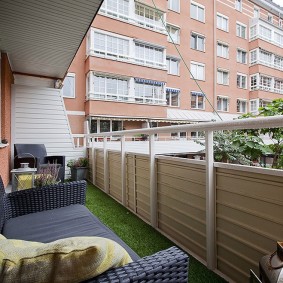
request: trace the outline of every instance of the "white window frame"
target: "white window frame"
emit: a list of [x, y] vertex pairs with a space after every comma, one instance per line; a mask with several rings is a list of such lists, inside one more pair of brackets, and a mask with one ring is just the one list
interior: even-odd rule
[[[191, 91], [190, 93], [191, 97], [191, 109], [200, 110], [205, 110], [205, 96], [202, 94], [198, 95], [194, 95], [191, 93], [196, 93], [195, 91]], [[192, 107], [192, 96], [195, 96], [196, 98], [196, 107]], [[198, 107], [199, 105], [198, 97], [199, 99], [199, 97], [203, 97], [203, 102], [202, 107]]]
[[[191, 33], [190, 40], [190, 47], [191, 49], [203, 52], [205, 52], [206, 38], [204, 35], [197, 33], [192, 31]], [[203, 43], [204, 41], [203, 45], [204, 49], [202, 50], [198, 48], [198, 38], [203, 38]], [[192, 35], [193, 37], [193, 35], [197, 37], [196, 40], [196, 42], [197, 48], [193, 48], [191, 45]]]
[[[247, 113], [247, 105], [248, 107], [247, 103], [247, 99], [239, 98], [238, 97], [237, 102], [237, 113], [241, 113], [243, 114]], [[246, 104], [245, 105], [245, 111], [243, 111], [242, 103]], [[239, 108], [238, 107], [239, 105]], [[238, 110], [239, 109], [239, 112]]]
[[[247, 25], [246, 25], [242, 23], [237, 21], [236, 24], [236, 36], [244, 39], [247, 39]], [[244, 28], [245, 33], [244, 34], [244, 38], [242, 35], [242, 29]], [[238, 34], [238, 27], [240, 27], [240, 31]]]
[[[248, 76], [246, 74], [238, 73], [237, 74], [237, 78], [236, 82], [237, 84], [237, 88], [243, 89], [247, 89], [248, 80]], [[243, 80], [243, 76], [245, 79], [245, 83], [244, 87], [242, 86]], [[238, 85], [238, 75], [240, 78], [240, 85]]]
[[[217, 41], [216, 51], [217, 55], [217, 57], [226, 58], [224, 59], [229, 59], [229, 45], [226, 43], [219, 41]], [[224, 56], [224, 51], [223, 53], [224, 48], [226, 48], [227, 46], [227, 56]], [[220, 47], [221, 49], [221, 55], [218, 51]]]
[[[178, 13], [180, 13], [180, 0], [168, 0], [168, 9]], [[174, 1], [178, 1], [178, 9], [176, 10], [172, 7], [174, 6], [173, 3]]]
[[[229, 112], [229, 97], [227, 96], [217, 95], [217, 111], [225, 112]], [[227, 110], [223, 110], [224, 107], [222, 106], [224, 106], [223, 101], [226, 100], [227, 100]], [[221, 99], [222, 103], [221, 101], [221, 109], [218, 109], [218, 99]]]
[[[180, 107], [180, 91], [178, 88], [178, 92], [174, 92], [177, 93], [177, 105], [172, 105], [172, 94], [173, 94], [175, 93], [169, 90], [173, 88], [169, 88], [167, 89], [166, 87], [166, 105], [172, 107]], [[169, 94], [169, 103], [167, 103], [167, 94]]]
[[235, 0], [235, 9], [240, 12], [242, 12], [242, 0]]
[[[110, 101], [120, 101], [125, 102], [130, 100], [130, 79], [127, 77], [110, 76], [110, 75], [102, 73], [89, 72], [87, 76], [87, 99], [92, 99]], [[107, 79], [114, 79], [123, 81], [127, 81], [127, 94], [121, 94], [117, 92], [118, 93], [108, 93], [107, 88]], [[101, 77], [105, 79], [105, 87], [104, 92], [97, 92], [96, 93], [94, 84], [95, 78], [96, 77]]]
[[[190, 68], [190, 72], [192, 73], [192, 69], [192, 65], [199, 67], [203, 67], [203, 78], [201, 79], [197, 77], [199, 76], [194, 76], [194, 79], [198, 80], [205, 81], [205, 76], [206, 78], [205, 74], [206, 72], [205, 68], [205, 64], [203, 63], [192, 61], [191, 60]], [[190, 77], [193, 78], [192, 74], [191, 74], [190, 73]]]
[[[166, 57], [167, 70], [168, 74], [172, 75], [179, 76], [180, 72], [180, 59], [175, 57], [169, 56]], [[173, 61], [177, 62], [177, 74], [173, 73], [171, 67], [171, 61]], [[169, 61], [169, 69], [168, 66], [167, 61]]]
[[[260, 8], [258, 7], [254, 7], [254, 18], [260, 18]], [[256, 15], [257, 13], [257, 17]]]
[[[248, 62], [248, 55], [247, 51], [240, 48], [237, 48], [237, 55], [236, 53], [237, 59], [237, 63], [243, 64], [247, 64]], [[240, 60], [239, 59], [239, 52], [241, 53], [241, 57], [242, 59], [242, 54], [245, 53], [245, 62], [243, 62]]]
[[[254, 74], [250, 75], [250, 91], [254, 91], [258, 89], [259, 87], [259, 78], [258, 74]], [[255, 84], [251, 84], [253, 83], [253, 79], [255, 79]]]
[[[119, 19], [128, 21], [130, 17], [130, 1], [124, 1], [129, 3], [128, 14], [121, 13], [118, 11], [114, 11], [108, 8], [108, 2], [109, 1], [105, 0], [104, 1], [99, 11], [101, 13], [114, 18], [118, 18]], [[119, 11], [119, 5], [121, 8], [121, 3], [120, 5], [119, 0], [117, 0], [117, 6]]]
[[145, 17], [145, 11], [143, 14], [143, 16], [137, 14], [136, 11], [136, 6], [138, 6], [144, 9], [144, 11], [147, 9], [153, 13], [154, 17], [159, 19], [160, 18], [159, 13], [163, 19], [164, 20], [165, 13], [163, 11], [156, 9], [153, 7], [149, 6], [146, 4], [139, 2], [133, 1], [134, 3], [134, 21], [139, 25], [145, 28], [146, 28], [159, 31], [164, 31], [162, 20], [156, 21], [157, 20], [153, 20], [147, 17]]
[[[229, 84], [230, 75], [229, 70], [218, 68], [217, 71], [217, 84], [228, 86]], [[227, 83], [224, 83], [224, 75], [227, 75]], [[221, 75], [221, 80], [219, 80], [219, 76]]]
[[268, 13], [267, 17], [267, 21], [272, 24], [273, 24], [274, 20], [274, 18], [272, 14]]
[[283, 26], [283, 19], [279, 19], [278, 25], [282, 30]]
[[[177, 35], [177, 41], [173, 41], [175, 42], [174, 43], [180, 44], [180, 27], [169, 23], [168, 22], [166, 26], [168, 34], [167, 37], [168, 42], [171, 42], [172, 44], [173, 40], [172, 42], [171, 37], [174, 39], [171, 34], [171, 30], [172, 28], [176, 30], [177, 30], [178, 34]], [[169, 33], [171, 36], [170, 38]]]
[[[217, 20], [216, 18], [217, 25], [217, 29], [219, 29], [226, 32], [229, 32], [229, 17], [226, 16], [220, 13], [217, 13]], [[223, 29], [223, 22], [220, 27], [219, 25], [218, 27], [218, 18], [219, 16], [222, 20], [221, 21], [224, 19], [227, 20], [227, 31], [224, 27]]]
[[257, 113], [258, 112], [259, 104], [259, 99], [251, 99], [249, 102], [249, 112], [253, 113]]
[[[190, 15], [191, 19], [193, 19], [203, 23], [205, 23], [206, 19], [205, 6], [202, 5], [194, 1], [191, 1], [190, 6]], [[196, 17], [193, 17], [192, 14], [192, 5], [198, 6], [197, 7], [197, 13]], [[203, 20], [199, 19], [199, 14], [198, 9], [202, 9], [203, 11], [204, 18]]]
[[[147, 42], [136, 40], [134, 40], [133, 49], [135, 50], [134, 53], [134, 59], [136, 64], [150, 66], [150, 67], [165, 68], [166, 65], [164, 64], [167, 62], [164, 62], [165, 53], [165, 49], [164, 47], [155, 45]], [[150, 60], [145, 57], [146, 48], [150, 49], [161, 50], [162, 52], [162, 62], [159, 62], [155, 60]], [[136, 46], [137, 44], [143, 46], [144, 52], [144, 58], [138, 58], [136, 52]], [[155, 59], [155, 52], [153, 56]]]
[[[88, 40], [89, 49], [88, 53], [91, 55], [95, 56], [102, 57], [114, 60], [120, 60], [124, 61], [126, 60], [130, 60], [131, 55], [130, 53], [132, 41], [132, 39], [128, 37], [123, 36], [113, 33], [97, 29], [91, 28], [90, 34], [90, 38]], [[110, 37], [122, 40], [128, 41], [128, 54], [120, 54], [119, 51], [116, 53], [114, 53], [107, 51], [107, 43], [108, 45], [107, 37]], [[94, 46], [95, 34], [95, 33], [100, 34], [106, 37], [105, 40], [105, 49], [103, 50], [96, 49]]]
[[72, 72], [68, 73], [67, 74], [64, 80], [64, 82], [67, 77], [71, 77], [74, 78], [74, 83], [73, 92], [73, 96], [68, 96], [64, 95], [64, 86], [63, 84], [62, 91], [62, 97], [65, 98], [72, 99], [76, 98], [76, 74], [74, 73], [70, 73]]

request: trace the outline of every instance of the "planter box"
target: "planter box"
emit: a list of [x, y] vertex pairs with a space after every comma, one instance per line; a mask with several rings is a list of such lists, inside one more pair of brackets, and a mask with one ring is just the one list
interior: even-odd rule
[[73, 181], [86, 180], [88, 168], [86, 167], [78, 167], [76, 168], [71, 168], [71, 178]]

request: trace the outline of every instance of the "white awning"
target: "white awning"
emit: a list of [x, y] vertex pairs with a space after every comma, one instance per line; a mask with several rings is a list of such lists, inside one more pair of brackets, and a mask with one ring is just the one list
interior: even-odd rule
[[189, 110], [171, 109], [167, 109], [167, 117], [168, 119], [177, 120], [181, 120], [192, 121], [197, 122], [195, 121], [202, 122], [215, 121], [219, 121], [222, 119], [223, 121], [227, 121], [235, 119], [240, 115], [235, 114], [223, 113], [219, 113], [220, 119], [217, 114], [213, 113], [214, 112], [195, 111]]

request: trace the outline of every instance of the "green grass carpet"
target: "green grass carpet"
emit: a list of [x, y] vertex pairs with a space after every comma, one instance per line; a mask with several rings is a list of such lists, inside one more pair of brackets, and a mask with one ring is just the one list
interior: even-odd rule
[[[86, 205], [90, 211], [96, 215], [103, 223], [109, 227], [141, 257], [147, 256], [164, 249], [171, 247], [173, 243], [154, 229], [117, 202], [89, 183], [87, 191], [87, 198]], [[203, 265], [191, 256], [190, 256], [189, 279], [189, 283], [202, 283], [227, 282], [214, 273], [210, 271]]]

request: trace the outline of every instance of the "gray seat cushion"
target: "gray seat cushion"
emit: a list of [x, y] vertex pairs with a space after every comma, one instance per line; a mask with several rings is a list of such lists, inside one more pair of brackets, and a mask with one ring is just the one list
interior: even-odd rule
[[139, 259], [139, 256], [128, 246], [111, 230], [107, 227], [84, 206], [79, 204], [69, 206], [52, 210], [29, 214], [10, 219], [5, 222], [2, 234], [7, 238], [12, 239], [18, 239], [30, 241], [34, 241], [46, 243], [54, 241], [59, 239], [78, 236], [93, 236], [109, 238], [115, 241], [125, 248], [131, 257], [133, 261]]

